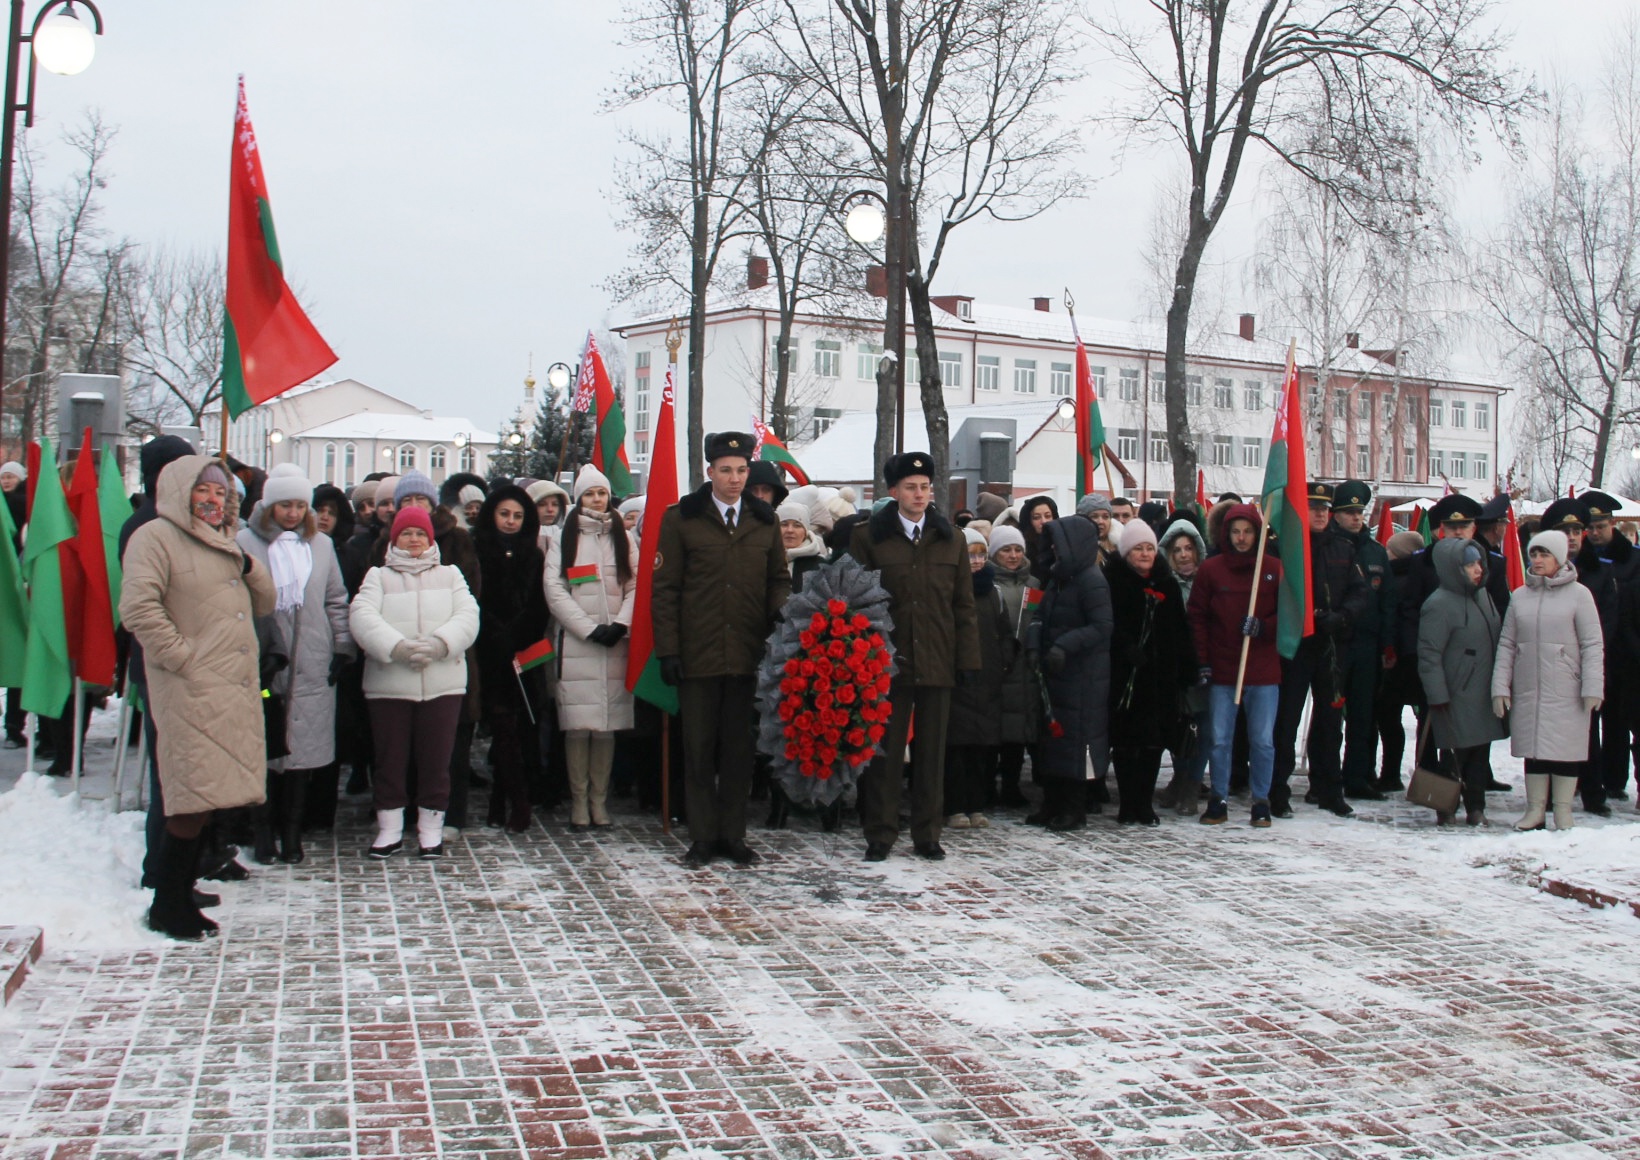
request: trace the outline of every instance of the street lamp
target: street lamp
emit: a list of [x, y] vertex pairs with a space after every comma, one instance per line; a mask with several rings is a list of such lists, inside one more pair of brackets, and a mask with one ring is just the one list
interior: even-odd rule
[[[0, 129], [0, 288], [9, 287], [9, 247], [17, 113], [23, 114], [25, 128], [33, 125], [36, 64], [57, 75], [75, 75], [88, 67], [95, 53], [95, 37], [103, 32], [102, 16], [92, 0], [49, 0], [39, 9], [26, 36], [23, 29], [25, 0], [12, 0], [7, 43], [3, 125]], [[28, 58], [27, 85], [22, 101], [18, 101], [19, 55], [25, 43], [33, 48]], [[6, 293], [0, 291], [0, 353], [4, 350], [6, 327]], [[91, 15], [92, 26], [89, 30], [75, 13], [75, 3], [82, 5]], [[0, 395], [0, 413], [3, 413], [3, 395]]]
[[550, 386], [556, 391], [562, 391], [568, 386], [574, 374], [568, 364], [561, 361], [553, 363], [547, 370], [547, 380]]
[[268, 446], [265, 468], [270, 470], [273, 465], [273, 451], [286, 439], [282, 429], [275, 427], [269, 431], [266, 438]]
[[1075, 419], [1076, 415], [1076, 404], [1069, 398], [1063, 398], [1059, 403], [1057, 409], [1058, 416], [1062, 421], [1069, 422]]
[[[905, 312], [906, 290], [904, 252], [905, 228], [902, 199], [891, 183], [888, 197], [871, 190], [855, 190], [842, 200], [845, 207], [859, 199], [846, 213], [843, 226], [849, 237], [863, 247], [871, 247], [880, 237], [884, 243], [885, 303], [884, 360], [891, 360], [896, 403], [895, 424], [895, 452], [904, 451], [905, 413]], [[885, 370], [879, 365], [879, 382]]]

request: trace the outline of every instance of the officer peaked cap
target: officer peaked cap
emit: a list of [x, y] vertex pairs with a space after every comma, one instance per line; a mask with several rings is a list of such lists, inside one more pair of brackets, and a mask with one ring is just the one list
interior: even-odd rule
[[1586, 506], [1591, 520], [1612, 518], [1621, 504], [1615, 497], [1601, 491], [1593, 490], [1584, 493], [1578, 498]]
[[1354, 479], [1342, 482], [1333, 490], [1333, 511], [1362, 511], [1371, 502], [1372, 494], [1370, 485], [1363, 481]]
[[1308, 486], [1308, 499], [1311, 504], [1324, 503], [1330, 506], [1334, 503], [1334, 490], [1331, 485], [1320, 482], [1311, 482]]
[[1483, 521], [1493, 522], [1503, 520], [1507, 518], [1510, 506], [1510, 497], [1506, 494], [1498, 494], [1489, 499], [1482, 507], [1478, 518]]
[[1431, 523], [1437, 525], [1447, 523], [1456, 524], [1473, 522], [1480, 517], [1482, 509], [1481, 504], [1472, 497], [1457, 492], [1443, 497], [1430, 510]]
[[1590, 522], [1590, 510], [1582, 498], [1563, 497], [1550, 504], [1542, 515], [1541, 530], [1565, 531], [1568, 527], [1574, 527], [1580, 530], [1586, 528]]

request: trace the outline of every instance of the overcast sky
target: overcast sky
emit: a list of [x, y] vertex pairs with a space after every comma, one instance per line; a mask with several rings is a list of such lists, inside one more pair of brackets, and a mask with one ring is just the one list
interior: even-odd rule
[[[34, 138], [50, 163], [63, 155], [56, 136], [92, 106], [120, 128], [105, 198], [107, 229], [147, 245], [220, 252], [226, 227], [228, 161], [236, 74], [244, 72], [286, 265], [341, 360], [335, 371], [491, 430], [517, 404], [531, 351], [539, 374], [553, 360], [575, 361], [585, 330], [625, 318], [598, 285], [625, 260], [627, 244], [610, 219], [611, 190], [623, 116], [600, 114], [601, 100], [629, 54], [619, 44], [616, 0], [503, 0], [454, 4], [415, 0], [101, 0], [107, 27], [92, 68], [76, 78], [40, 77]], [[1130, 156], [1120, 171], [1091, 149], [1081, 168], [1099, 180], [1089, 196], [1022, 225], [965, 225], [952, 245], [936, 289], [1014, 305], [1073, 286], [1080, 312], [1124, 320], [1144, 313], [1140, 248], [1162, 167], [1156, 160]], [[1589, 55], [1627, 0], [1506, 0], [1498, 8], [1521, 63], [1541, 76], [1553, 67], [1572, 77], [1595, 66]], [[1245, 260], [1253, 183], [1243, 183], [1240, 222], [1209, 255], [1233, 271]], [[1471, 216], [1495, 210], [1495, 171], [1467, 178], [1463, 203]], [[1066, 115], [1093, 112], [1101, 70], [1096, 73]]]

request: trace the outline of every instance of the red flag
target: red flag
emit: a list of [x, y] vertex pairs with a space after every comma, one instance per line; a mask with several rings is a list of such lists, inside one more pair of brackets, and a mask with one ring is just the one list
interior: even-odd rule
[[97, 472], [92, 447], [92, 429], [87, 427], [66, 497], [77, 528], [74, 538], [59, 545], [64, 580], [65, 612], [69, 651], [75, 675], [87, 683], [111, 686], [114, 682], [116, 658], [112, 604], [105, 547], [102, 534]]
[[811, 480], [785, 445], [760, 417], [754, 413], [751, 417], [753, 426], [753, 433], [758, 442], [752, 457], [774, 463], [785, 470], [799, 486], [808, 485]]
[[1273, 427], [1262, 492], [1270, 534], [1275, 538], [1275, 553], [1282, 564], [1278, 606], [1277, 650], [1281, 658], [1292, 659], [1302, 639], [1315, 633], [1310, 533], [1308, 523], [1308, 485], [1301, 391], [1293, 343], [1289, 351], [1280, 401]]
[[1522, 555], [1522, 546], [1512, 500], [1508, 506], [1505, 524], [1505, 534], [1502, 552], [1505, 562], [1508, 588], [1511, 592], [1525, 585], [1525, 567]]
[[258, 148], [241, 75], [235, 119], [231, 171], [223, 362], [223, 396], [230, 415], [235, 418], [250, 408], [308, 380], [336, 362], [338, 358], [307, 317], [285, 279]]
[[1106, 432], [1086, 352], [1073, 315], [1071, 319], [1076, 345], [1076, 380], [1075, 389], [1077, 469], [1076, 495], [1079, 499], [1096, 491], [1095, 473], [1103, 461]]
[[25, 524], [32, 513], [35, 493], [42, 460], [41, 447], [37, 441], [29, 441], [25, 451], [25, 467], [27, 475], [25, 501]]
[[634, 489], [625, 447], [626, 430], [623, 413], [593, 335], [589, 330], [574, 405], [577, 412], [592, 410], [595, 416], [595, 430], [591, 464], [610, 480], [612, 495], [619, 497], [630, 496]]
[[1205, 483], [1205, 471], [1199, 468], [1196, 496], [1199, 511], [1204, 517], [1208, 510], [1208, 495]]
[[1390, 505], [1382, 502], [1379, 525], [1377, 531], [1376, 538], [1379, 544], [1387, 547], [1389, 540], [1397, 531]]
[[645, 499], [633, 616], [629, 632], [629, 655], [625, 683], [628, 690], [666, 712], [676, 715], [679, 707], [677, 689], [661, 680], [659, 662], [653, 655], [652, 589], [653, 575], [660, 549], [660, 535], [664, 514], [679, 499], [675, 428], [675, 393], [673, 364], [669, 363], [660, 399], [645, 489]]

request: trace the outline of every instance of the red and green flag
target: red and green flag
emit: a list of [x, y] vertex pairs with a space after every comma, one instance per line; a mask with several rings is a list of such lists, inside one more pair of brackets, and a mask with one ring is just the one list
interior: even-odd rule
[[556, 649], [549, 637], [528, 648], [517, 652], [512, 660], [515, 672], [519, 674], [549, 663], [556, 657]]
[[1205, 471], [1199, 468], [1196, 495], [1196, 501], [1200, 514], [1205, 517], [1209, 507], [1207, 490], [1205, 482]]
[[629, 652], [625, 688], [664, 712], [676, 715], [679, 708], [677, 689], [662, 681], [658, 659], [654, 655], [654, 635], [652, 615], [653, 576], [658, 561], [661, 529], [665, 511], [679, 500], [675, 426], [675, 390], [673, 366], [670, 362], [663, 383], [647, 476], [633, 619], [629, 631]]
[[1522, 546], [1512, 500], [1507, 507], [1503, 553], [1505, 561], [1507, 586], [1511, 592], [1523, 586], [1526, 581], [1525, 563], [1522, 554]]
[[20, 688], [24, 680], [28, 623], [28, 605], [20, 561], [15, 546], [16, 527], [11, 517], [9, 504], [0, 501], [0, 688]]
[[1432, 545], [1436, 537], [1429, 518], [1429, 508], [1420, 506], [1418, 523], [1416, 530], [1421, 536], [1426, 547]]
[[752, 418], [753, 433], [757, 441], [752, 457], [777, 464], [800, 486], [810, 484], [810, 478], [784, 444], [760, 417], [753, 413]]
[[1023, 601], [1024, 612], [1028, 617], [1034, 614], [1039, 608], [1045, 595], [1045, 590], [1027, 586]]
[[1302, 639], [1314, 633], [1314, 612], [1308, 517], [1307, 469], [1302, 400], [1294, 349], [1290, 347], [1283, 386], [1274, 424], [1262, 491], [1269, 534], [1276, 538], [1275, 550], [1283, 568], [1278, 603], [1277, 649], [1280, 656], [1290, 659], [1295, 655]]
[[1095, 474], [1102, 462], [1106, 436], [1106, 432], [1085, 348], [1072, 314], [1071, 319], [1076, 345], [1076, 394], [1075, 398], [1077, 462], [1076, 495], [1078, 499], [1095, 491]]
[[76, 528], [74, 538], [62, 546], [64, 576], [73, 576], [72, 584], [65, 584], [65, 590], [73, 590], [73, 607], [65, 605], [68, 646], [75, 676], [90, 684], [113, 686], [117, 656], [114, 635], [114, 619], [98, 495], [98, 483], [91, 429], [87, 426], [66, 497]]
[[595, 430], [591, 464], [609, 479], [612, 494], [617, 497], [630, 496], [634, 489], [625, 446], [626, 430], [623, 413], [593, 334], [589, 331], [580, 368], [580, 376], [573, 405], [576, 411], [593, 413], [595, 422]]
[[74, 524], [49, 442], [42, 440], [37, 452], [41, 469], [31, 473], [30, 482], [34, 489], [22, 566], [29, 593], [28, 633], [21, 701], [24, 710], [48, 717], [60, 717], [71, 693], [73, 675], [66, 627], [62, 545], [74, 539]]
[[223, 396], [231, 418], [308, 380], [336, 362], [338, 358], [307, 317], [285, 279], [256, 138], [248, 112], [244, 81], [240, 76], [232, 152], [223, 362]]
[[597, 563], [591, 563], [570, 567], [565, 574], [568, 586], [576, 586], [597, 581], [599, 577], [599, 569]]

